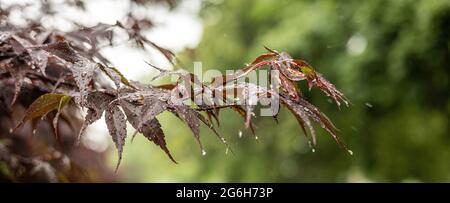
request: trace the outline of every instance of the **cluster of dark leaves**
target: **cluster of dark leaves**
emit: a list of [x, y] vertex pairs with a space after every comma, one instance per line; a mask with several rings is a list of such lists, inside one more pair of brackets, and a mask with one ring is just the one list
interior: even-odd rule
[[[232, 80], [236, 80], [251, 72], [268, 65], [269, 76], [272, 73], [278, 73], [276, 77], [273, 77], [268, 81], [272, 87], [279, 87], [281, 92], [270, 91], [259, 88], [258, 96], [264, 96], [269, 95], [278, 98], [296, 117], [305, 135], [308, 135], [306, 128], [307, 127], [311, 136], [313, 148], [316, 143], [316, 137], [314, 128], [311, 123], [312, 120], [320, 124], [320, 126], [333, 136], [333, 137], [340, 146], [348, 150], [337, 134], [337, 129], [327, 116], [316, 107], [303, 98], [301, 90], [297, 86], [296, 81], [306, 80], [309, 88], [317, 87], [334, 100], [339, 107], [343, 103], [348, 107], [349, 101], [334, 85], [324, 78], [321, 74], [316, 72], [305, 60], [293, 59], [285, 52], [280, 53], [269, 48], [265, 47], [269, 53], [258, 56], [252, 63], [236, 74], [226, 77], [228, 81]], [[248, 127], [250, 122], [250, 117], [246, 116], [246, 123]], [[273, 116], [276, 118], [278, 112], [273, 111]], [[247, 115], [252, 112], [246, 112]], [[246, 109], [252, 109], [248, 107]], [[248, 85], [243, 87], [248, 87]]]
[[[97, 96], [108, 97], [100, 92], [107, 92], [113, 89], [107, 77], [111, 77], [118, 84], [130, 84], [99, 51], [104, 47], [113, 46], [114, 30], [125, 31], [130, 36], [129, 40], [135, 42], [139, 47], [144, 49], [153, 47], [161, 51], [168, 59], [173, 60], [173, 55], [170, 51], [158, 46], [140, 33], [154, 26], [150, 19], [134, 17], [132, 9], [147, 2], [130, 2], [130, 10], [124, 20], [113, 25], [100, 24], [90, 27], [84, 27], [70, 21], [78, 28], [68, 33], [42, 26], [42, 18], [50, 16], [58, 17], [57, 10], [62, 4], [85, 10], [84, 0], [52, 1], [43, 0], [24, 4], [11, 2], [7, 4], [0, 3], [0, 86], [2, 90], [0, 96], [0, 181], [91, 181], [113, 181], [114, 177], [106, 165], [104, 153], [95, 151], [84, 145], [75, 146], [80, 129], [84, 128], [83, 121], [80, 117], [80, 110], [88, 109], [88, 113], [94, 120], [94, 113], [104, 113], [91, 110], [97, 107], [91, 102]], [[18, 25], [11, 22], [11, 16], [16, 13], [24, 14], [27, 9], [38, 5], [40, 10], [35, 17], [20, 16], [27, 23]], [[150, 3], [164, 3], [159, 1]], [[114, 108], [108, 112], [114, 112]]]
[[[267, 97], [277, 99], [294, 114], [306, 135], [311, 134], [312, 143], [316, 144], [315, 133], [311, 120], [320, 124], [344, 149], [345, 146], [337, 135], [335, 126], [319, 109], [305, 100], [296, 84], [297, 81], [306, 80], [310, 88], [317, 87], [335, 100], [338, 106], [342, 103], [349, 104], [344, 95], [303, 60], [293, 59], [286, 53], [282, 53], [266, 48], [268, 53], [257, 57], [251, 64], [234, 74], [217, 77], [210, 82], [202, 82], [193, 74], [182, 70], [169, 71], [150, 65], [161, 72], [156, 78], [172, 75], [178, 76], [178, 81], [172, 84], [156, 86], [128, 80], [99, 52], [101, 43], [106, 41], [111, 46], [114, 35], [113, 29], [121, 29], [127, 32], [130, 40], [135, 41], [138, 46], [145, 49], [146, 45], [154, 48], [163, 54], [172, 63], [175, 57], [172, 52], [157, 45], [145, 37], [141, 32], [143, 27], [151, 27], [151, 22], [137, 19], [130, 15], [126, 22], [118, 22], [112, 25], [100, 24], [66, 33], [54, 30], [49, 30], [37, 25], [21, 28], [10, 26], [5, 22], [0, 31], [0, 62], [1, 80], [12, 80], [14, 85], [14, 95], [8, 103], [12, 107], [21, 93], [22, 87], [28, 82], [43, 89], [44, 94], [31, 103], [20, 122], [12, 131], [16, 130], [27, 121], [31, 121], [34, 130], [36, 121], [42, 118], [50, 119], [56, 138], [58, 138], [58, 122], [60, 118], [71, 117], [62, 113], [65, 106], [74, 106], [87, 111], [82, 125], [77, 136], [78, 143], [87, 127], [104, 116], [107, 127], [118, 151], [119, 160], [117, 166], [119, 166], [127, 133], [127, 121], [140, 134], [161, 148], [174, 163], [175, 161], [167, 147], [165, 136], [157, 117], [161, 113], [168, 111], [178, 117], [189, 127], [203, 152], [200, 136], [200, 124], [206, 125], [227, 146], [227, 141], [215, 130], [219, 123], [219, 113], [221, 109], [232, 109], [244, 118], [245, 124], [254, 134], [254, 128], [251, 120], [257, 101]], [[269, 89], [254, 84], [238, 80], [263, 67], [268, 67], [267, 71], [279, 73], [277, 78]], [[103, 80], [107, 76], [115, 85], [110, 85]], [[272, 116], [276, 119], [278, 112], [274, 110]], [[57, 112], [51, 117], [46, 116], [53, 112]], [[241, 103], [232, 102], [239, 99]]]

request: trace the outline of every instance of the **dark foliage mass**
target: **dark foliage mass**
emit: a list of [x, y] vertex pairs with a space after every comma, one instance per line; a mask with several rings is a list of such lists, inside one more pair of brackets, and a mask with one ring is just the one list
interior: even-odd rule
[[[135, 42], [139, 49], [154, 48], [164, 55], [174, 65], [176, 61], [173, 53], [148, 39], [141, 32], [151, 27], [153, 23], [146, 19], [138, 19], [130, 15], [126, 22], [118, 22], [112, 25], [100, 24], [90, 27], [82, 27], [70, 32], [63, 32], [43, 27], [39, 22], [31, 21], [25, 26], [14, 26], [7, 21], [10, 8], [1, 8], [0, 47], [0, 82], [2, 89], [1, 101], [2, 121], [8, 120], [9, 124], [2, 127], [1, 138], [13, 140], [16, 134], [25, 134], [24, 125], [32, 134], [44, 127], [54, 134], [52, 142], [64, 142], [68, 139], [73, 143], [79, 143], [88, 126], [103, 116], [112, 139], [117, 149], [119, 158], [117, 165], [119, 167], [127, 133], [127, 121], [139, 133], [161, 148], [172, 161], [177, 163], [167, 147], [164, 133], [157, 118], [159, 114], [168, 111], [182, 120], [189, 127], [203, 152], [200, 137], [200, 124], [206, 125], [227, 146], [227, 142], [215, 129], [219, 124], [218, 115], [221, 109], [228, 108], [242, 116], [246, 126], [253, 131], [252, 117], [257, 101], [266, 98], [277, 99], [294, 114], [305, 134], [310, 136], [312, 145], [315, 145], [315, 131], [311, 121], [318, 122], [343, 148], [347, 149], [338, 136], [336, 128], [326, 115], [302, 97], [301, 91], [296, 85], [296, 81], [306, 80], [309, 88], [317, 87], [334, 100], [338, 106], [343, 102], [347, 107], [350, 103], [341, 92], [303, 60], [293, 59], [287, 54], [266, 48], [268, 53], [257, 57], [253, 62], [234, 74], [217, 77], [210, 82], [201, 82], [195, 75], [183, 70], [170, 71], [148, 64], [161, 72], [156, 78], [174, 76], [178, 77], [177, 82], [158, 86], [133, 81], [126, 78], [98, 51], [103, 47], [113, 46], [114, 30], [118, 29], [126, 32], [130, 40]], [[12, 161], [14, 152], [10, 152], [7, 144], [0, 143], [0, 159], [12, 171], [16, 171], [15, 166], [29, 164], [43, 167], [47, 170], [55, 170], [54, 164], [48, 164], [46, 159], [18, 158], [19, 163]], [[271, 88], [262, 87], [255, 84], [239, 80], [250, 73], [264, 67], [271, 73], [279, 73], [277, 80], [271, 81]], [[82, 122], [77, 124], [78, 118], [73, 114], [81, 110], [87, 110]], [[272, 116], [276, 119], [278, 111], [274, 110]], [[23, 111], [16, 110], [19, 105]]]

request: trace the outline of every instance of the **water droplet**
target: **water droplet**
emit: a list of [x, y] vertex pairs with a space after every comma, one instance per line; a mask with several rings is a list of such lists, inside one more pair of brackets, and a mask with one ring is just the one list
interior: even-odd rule
[[32, 132], [33, 135], [35, 135], [37, 131], [37, 129], [34, 129]]
[[227, 155], [229, 151], [229, 150], [228, 146], [225, 151], [226, 156]]
[[353, 155], [353, 151], [352, 150], [348, 150], [348, 153], [351, 155]]
[[238, 134], [239, 138], [241, 138], [243, 133], [242, 132], [240, 129]]
[[9, 133], [13, 133], [13, 128], [10, 128], [9, 131]]
[[365, 103], [366, 106], [370, 108], [374, 107], [373, 106], [373, 105], [369, 103]]
[[206, 155], [206, 151], [204, 150], [202, 150], [202, 155], [205, 156]]
[[255, 136], [255, 140], [258, 140], [258, 136]]
[[315, 150], [313, 147], [311, 150], [314, 154]]

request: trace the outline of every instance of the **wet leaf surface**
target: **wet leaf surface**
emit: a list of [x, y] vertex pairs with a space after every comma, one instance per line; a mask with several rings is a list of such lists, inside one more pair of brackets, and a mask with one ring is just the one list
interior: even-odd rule
[[[267, 53], [257, 56], [252, 62], [235, 73], [216, 77], [211, 82], [202, 82], [195, 74], [182, 70], [167, 70], [148, 64], [160, 72], [154, 79], [170, 76], [177, 78], [176, 82], [154, 86], [129, 80], [121, 73], [99, 52], [105, 41], [112, 47], [114, 34], [113, 29], [120, 29], [128, 34], [128, 38], [133, 41], [142, 49], [153, 48], [165, 56], [172, 64], [177, 59], [172, 52], [154, 43], [142, 34], [142, 30], [153, 26], [152, 22], [138, 19], [128, 16], [127, 22], [118, 22], [112, 25], [100, 24], [90, 27], [83, 27], [67, 33], [52, 31], [41, 33], [29, 34], [28, 30], [0, 30], [0, 66], [2, 73], [6, 73], [13, 82], [14, 89], [11, 103], [14, 104], [21, 94], [21, 90], [25, 85], [38, 84], [42, 92], [53, 92], [42, 95], [30, 105], [18, 127], [30, 119], [34, 126], [39, 124], [34, 120], [56, 110], [56, 115], [49, 115], [55, 135], [58, 135], [58, 121], [60, 117], [66, 120], [71, 115], [64, 115], [62, 110], [73, 98], [75, 106], [87, 112], [78, 133], [78, 143], [85, 133], [88, 126], [102, 118], [104, 111], [106, 125], [118, 152], [118, 168], [121, 162], [127, 133], [126, 126], [127, 121], [139, 133], [161, 148], [172, 161], [176, 163], [167, 146], [165, 135], [156, 117], [167, 110], [176, 116], [189, 127], [203, 154], [204, 152], [200, 137], [200, 125], [204, 124], [230, 149], [228, 143], [217, 131], [214, 122], [219, 126], [219, 113], [224, 109], [230, 109], [242, 117], [243, 125], [257, 137], [252, 119], [256, 117], [255, 110], [261, 100], [274, 98], [280, 100], [282, 105], [289, 109], [296, 118], [304, 134], [309, 137], [313, 147], [316, 143], [316, 133], [312, 122], [317, 123], [331, 135], [342, 148], [347, 148], [338, 135], [336, 128], [329, 118], [316, 107], [305, 100], [297, 83], [306, 81], [310, 89], [314, 87], [318, 88], [335, 101], [338, 106], [342, 103], [349, 106], [348, 98], [304, 60], [292, 58], [289, 54], [266, 48]], [[268, 81], [271, 89], [241, 80], [253, 72], [265, 69], [276, 79]], [[272, 116], [277, 122], [278, 109], [272, 108]], [[105, 76], [115, 84], [102, 82]]]

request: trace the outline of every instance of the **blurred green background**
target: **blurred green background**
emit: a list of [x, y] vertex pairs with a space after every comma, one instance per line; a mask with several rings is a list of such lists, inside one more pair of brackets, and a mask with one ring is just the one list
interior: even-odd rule
[[[294, 117], [287, 110], [282, 110], [278, 126], [270, 117], [258, 117], [255, 121], [258, 140], [254, 139], [249, 131], [245, 130], [242, 118], [230, 111], [222, 111], [220, 131], [231, 143], [235, 155], [226, 152], [226, 147], [206, 128], [202, 128], [202, 138], [207, 154], [203, 157], [188, 128], [175, 117], [166, 113], [159, 116], [167, 137], [168, 145], [179, 164], [173, 164], [160, 149], [140, 136], [132, 143], [128, 142], [119, 174], [124, 182], [416, 182], [450, 182], [450, 132], [449, 128], [450, 102], [449, 95], [450, 41], [450, 0], [380, 0], [360, 1], [356, 0], [340, 1], [323, 0], [319, 1], [275, 0], [217, 0], [213, 1], [203, 1], [201, 15], [204, 25], [204, 35], [198, 48], [178, 54], [185, 65], [200, 60], [204, 68], [224, 70], [241, 67], [263, 52], [263, 45], [290, 53], [293, 57], [306, 60], [341, 90], [353, 103], [352, 107], [340, 109], [317, 89], [307, 92], [303, 82], [301, 86], [308, 100], [327, 114], [340, 130], [340, 134], [355, 154], [351, 157], [335, 143], [333, 139], [318, 126], [318, 146], [314, 154], [310, 149]], [[115, 152], [112, 148], [110, 158], [112, 167], [116, 162]], [[242, 139], [237, 135], [241, 129], [243, 133]]]

